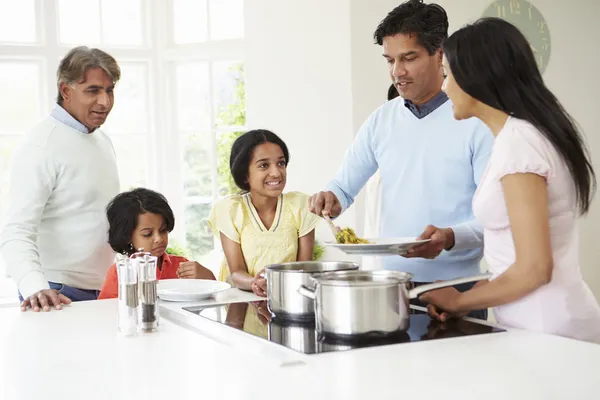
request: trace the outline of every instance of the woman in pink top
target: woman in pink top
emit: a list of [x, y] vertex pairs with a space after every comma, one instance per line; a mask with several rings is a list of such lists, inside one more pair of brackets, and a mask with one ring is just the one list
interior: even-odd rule
[[600, 343], [600, 307], [582, 277], [579, 265], [579, 245], [577, 218], [588, 211], [595, 187], [595, 176], [584, 143], [573, 122], [554, 95], [545, 86], [528, 42], [518, 29], [504, 20], [493, 18], [481, 20], [454, 33], [444, 44], [444, 65], [447, 75], [444, 89], [453, 102], [455, 119], [480, 118], [496, 136], [491, 157], [473, 200], [474, 214], [484, 227], [484, 254], [492, 275], [491, 280], [481, 282], [469, 291], [462, 293], [450, 288], [427, 293], [420, 298], [429, 303], [429, 312], [443, 321], [451, 315], [462, 315], [471, 310], [492, 307], [499, 323], [509, 326]]

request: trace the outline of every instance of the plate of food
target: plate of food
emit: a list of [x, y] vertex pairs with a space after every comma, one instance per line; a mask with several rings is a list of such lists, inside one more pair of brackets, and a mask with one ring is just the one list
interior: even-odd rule
[[352, 255], [401, 255], [406, 253], [411, 248], [429, 242], [431, 239], [426, 239], [420, 240], [415, 237], [381, 238], [358, 238], [352, 228], [345, 228], [337, 231], [336, 236], [336, 242], [324, 242], [323, 245], [326, 246], [336, 248], [347, 254]]
[[231, 287], [228, 283], [212, 280], [194, 279], [167, 279], [158, 281], [158, 287], [157, 291], [158, 297], [165, 301], [182, 302], [200, 301], [211, 297], [218, 293], [228, 289]]

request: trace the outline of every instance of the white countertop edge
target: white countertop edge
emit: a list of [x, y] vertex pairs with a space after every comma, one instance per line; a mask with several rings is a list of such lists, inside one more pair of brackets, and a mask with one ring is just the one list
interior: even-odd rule
[[[189, 307], [216, 306], [240, 302], [265, 301], [266, 298], [258, 297], [252, 293], [233, 288], [225, 292], [217, 295], [213, 298], [198, 302], [169, 302], [161, 301], [160, 308], [161, 315], [173, 322], [197, 333], [227, 346], [256, 357], [258, 353], [266, 362], [275, 363], [279, 366], [284, 367], [312, 364], [326, 358], [343, 356], [342, 352], [338, 352], [314, 354], [305, 354], [269, 341], [246, 332], [240, 331], [199, 316], [183, 309]], [[496, 323], [470, 318], [464, 319], [475, 323], [505, 330], [507, 332], [498, 332], [493, 335], [506, 335], [510, 333], [516, 333], [522, 330], [502, 326]], [[457, 341], [468, 340], [471, 336], [436, 340], [436, 342]], [[377, 346], [353, 350], [353, 352], [366, 350], [375, 351], [387, 346]], [[429, 345], [432, 341], [413, 342], [411, 346], [420, 345]], [[425, 308], [411, 305], [412, 309], [426, 312]]]
[[[299, 353], [246, 332], [241, 331], [199, 316], [183, 309], [183, 307], [190, 307], [197, 306], [186, 303], [178, 310], [173, 307], [160, 306], [159, 311], [161, 316], [178, 325], [191, 330], [200, 335], [241, 352], [254, 356], [258, 354], [267, 362], [282, 367], [301, 365], [305, 364], [307, 355]], [[206, 306], [217, 306], [231, 303], [224, 303], [206, 304]]]

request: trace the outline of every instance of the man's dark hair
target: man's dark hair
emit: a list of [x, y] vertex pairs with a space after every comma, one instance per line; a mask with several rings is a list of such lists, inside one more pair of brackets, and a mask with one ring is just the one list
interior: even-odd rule
[[399, 94], [395, 86], [395, 85], [392, 84], [388, 89], [387, 96], [387, 100], [389, 101], [399, 96]]
[[168, 232], [171, 232], [174, 228], [175, 220], [173, 212], [166, 199], [163, 195], [149, 189], [142, 188], [138, 188], [131, 191], [120, 193], [111, 201], [107, 208], [107, 217], [109, 224], [109, 243], [112, 249], [118, 253], [130, 255], [134, 252], [131, 242], [133, 233], [137, 225], [138, 216], [147, 212], [160, 215], [162, 216]]
[[448, 37], [448, 21], [446, 12], [442, 7], [436, 4], [424, 4], [422, 0], [410, 0], [401, 4], [390, 12], [380, 23], [374, 33], [375, 42], [379, 45], [383, 45], [383, 39], [388, 36], [393, 36], [399, 34], [415, 34], [418, 42], [421, 45], [428, 51], [429, 55], [433, 55], [437, 50], [441, 48], [443, 41]]

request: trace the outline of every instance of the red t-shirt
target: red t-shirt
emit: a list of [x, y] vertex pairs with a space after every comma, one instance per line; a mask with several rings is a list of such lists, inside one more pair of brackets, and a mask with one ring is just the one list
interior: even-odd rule
[[[157, 280], [166, 279], [178, 279], [177, 272], [180, 263], [189, 261], [184, 257], [169, 255], [165, 252], [162, 257], [163, 259], [160, 271], [157, 267]], [[115, 263], [109, 269], [106, 276], [104, 284], [98, 297], [98, 299], [118, 298], [118, 275]]]

